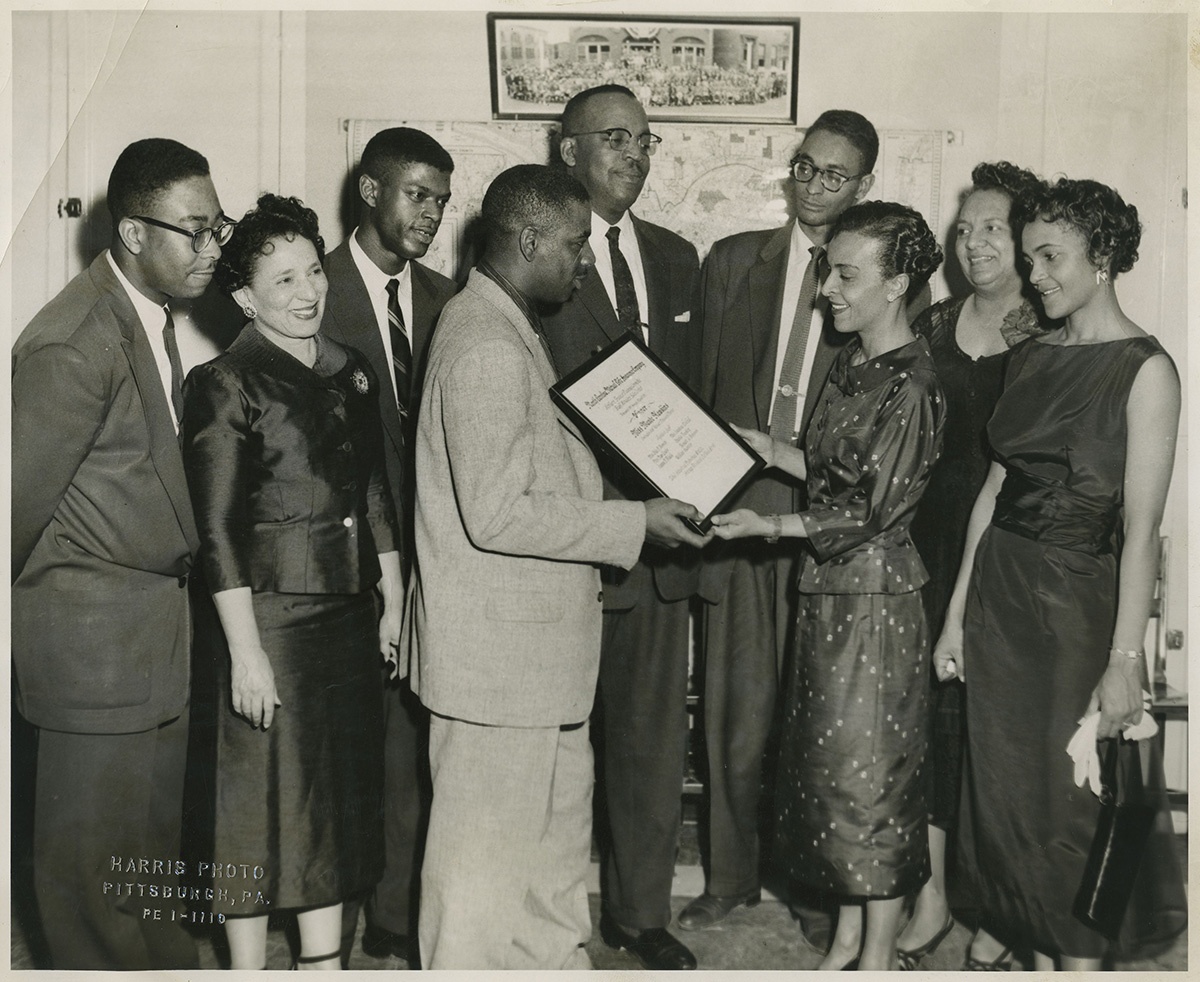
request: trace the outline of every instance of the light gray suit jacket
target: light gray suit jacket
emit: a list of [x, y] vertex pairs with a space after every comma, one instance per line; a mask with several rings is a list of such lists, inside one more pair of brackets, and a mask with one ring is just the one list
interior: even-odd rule
[[431, 344], [416, 438], [416, 536], [418, 576], [409, 600], [416, 647], [411, 666], [413, 689], [432, 712], [462, 720], [502, 726], [554, 726], [584, 721], [592, 709], [600, 649], [602, 601], [598, 563], [630, 568], [637, 561], [645, 533], [645, 508], [640, 502], [602, 501], [602, 481], [593, 455], [574, 426], [556, 408], [546, 392], [556, 377], [537, 335], [513, 300], [489, 278], [473, 270], [463, 291], [446, 304]]

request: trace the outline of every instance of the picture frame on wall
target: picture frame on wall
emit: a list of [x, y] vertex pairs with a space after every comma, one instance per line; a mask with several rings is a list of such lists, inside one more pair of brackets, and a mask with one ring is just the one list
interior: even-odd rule
[[487, 22], [493, 119], [558, 119], [567, 100], [579, 91], [609, 82], [625, 85], [639, 97], [651, 121], [796, 124], [800, 18], [657, 17], [634, 15], [518, 14], [488, 13]]

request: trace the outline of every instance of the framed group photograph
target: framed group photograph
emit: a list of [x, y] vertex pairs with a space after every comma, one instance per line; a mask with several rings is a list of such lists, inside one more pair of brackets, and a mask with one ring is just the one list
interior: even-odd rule
[[796, 124], [799, 18], [743, 18], [491, 13], [487, 18], [493, 119], [557, 119], [569, 97], [587, 88], [608, 83], [624, 84], [639, 97], [651, 121]]

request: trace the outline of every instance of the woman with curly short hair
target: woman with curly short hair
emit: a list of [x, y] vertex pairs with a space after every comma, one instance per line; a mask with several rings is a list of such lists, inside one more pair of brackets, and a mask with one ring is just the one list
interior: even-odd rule
[[[372, 886], [382, 868], [382, 697], [380, 657], [395, 662], [402, 602], [395, 513], [384, 477], [376, 378], [364, 357], [319, 335], [327, 288], [316, 215], [296, 199], [265, 194], [239, 223], [217, 267], [218, 282], [242, 306], [249, 323], [225, 353], [190, 372], [185, 388], [184, 461], [202, 542], [201, 563], [228, 644], [229, 658], [219, 674], [230, 695], [218, 705], [213, 865], [234, 864], [254, 871], [248, 878], [223, 883], [213, 910], [224, 915], [233, 969], [265, 968], [267, 913], [297, 910], [301, 945], [298, 968], [340, 968], [341, 901]], [[381, 618], [373, 591], [378, 583], [384, 600]]]
[[810, 507], [800, 514], [761, 516], [745, 508], [713, 519], [716, 534], [722, 538], [791, 536], [805, 540], [808, 547], [799, 579], [800, 605], [784, 718], [777, 789], [777, 854], [797, 882], [842, 897], [836, 932], [821, 968], [895, 969], [895, 940], [904, 897], [928, 878], [925, 787], [922, 774], [928, 725], [928, 635], [919, 591], [928, 577], [908, 530], [941, 444], [945, 406], [929, 347], [909, 329], [905, 301], [920, 291], [942, 260], [941, 251], [923, 218], [909, 207], [889, 202], [866, 202], [847, 209], [832, 229], [827, 252], [829, 271], [821, 291], [829, 301], [836, 331], [858, 335], [840, 350], [813, 415], [804, 450], [753, 431], [739, 430], [769, 464], [806, 481]]
[[[972, 184], [962, 197], [954, 234], [954, 253], [972, 291], [964, 296], [945, 298], [923, 311], [912, 324], [913, 332], [928, 341], [946, 399], [947, 422], [942, 456], [936, 465], [912, 525], [913, 538], [931, 576], [922, 593], [931, 638], [939, 635], [960, 562], [970, 512], [990, 465], [985, 428], [1001, 391], [1005, 353], [1021, 341], [1044, 330], [1018, 267], [1020, 227], [1012, 215], [1015, 201], [1038, 186], [1037, 176], [1006, 161], [978, 164], [971, 173]], [[956, 819], [960, 789], [964, 717], [962, 685], [956, 680], [937, 683], [930, 674], [933, 686], [929, 757], [927, 767], [931, 877], [917, 895], [912, 916], [897, 940], [900, 965], [909, 971], [917, 968], [922, 959], [935, 952], [954, 926], [946, 892], [946, 841]], [[968, 948], [966, 969], [1001, 969], [1011, 964], [1011, 953], [981, 929]]]
[[1115, 292], [1116, 277], [1134, 266], [1141, 230], [1136, 210], [1114, 190], [1094, 181], [1063, 179], [1037, 188], [1018, 202], [1024, 259], [1047, 316], [1063, 326], [1015, 347], [1008, 358], [1004, 388], [986, 432], [995, 458], [969, 520], [963, 560], [934, 657], [938, 677], [964, 680], [968, 718], [966, 768], [959, 825], [959, 871], [979, 905], [984, 924], [1008, 945], [1033, 949], [1036, 970], [1098, 970], [1107, 944], [1103, 937], [1071, 913], [1101, 809], [1089, 787], [1077, 788], [1067, 746], [1083, 718], [1099, 711], [1098, 739], [1109, 739], [1140, 719], [1147, 672], [1142, 649], [1158, 566], [1159, 530], [1172, 469], [1180, 404], [1180, 385], [1173, 362], [1158, 342], [1123, 313]]

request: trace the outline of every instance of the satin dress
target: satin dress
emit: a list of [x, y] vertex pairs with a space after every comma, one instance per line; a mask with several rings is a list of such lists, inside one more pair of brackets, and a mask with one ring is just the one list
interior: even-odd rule
[[280, 703], [270, 729], [253, 728], [231, 708], [228, 654], [218, 656], [212, 864], [226, 872], [214, 881], [213, 911], [232, 917], [335, 904], [373, 886], [383, 869], [383, 710], [377, 611], [373, 588], [380, 576], [378, 553], [393, 550], [398, 537], [394, 509], [384, 480], [374, 376], [361, 354], [318, 336], [317, 359], [311, 369], [248, 326], [223, 355], [195, 369], [186, 380], [185, 463], [201, 532], [204, 573], [211, 591], [250, 586], [258, 634], [271, 665]]
[[1100, 958], [1108, 943], [1071, 913], [1099, 816], [1100, 802], [1088, 786], [1075, 787], [1072, 760], [1065, 750], [1107, 665], [1116, 615], [1118, 558], [1114, 550], [1122, 505], [1126, 444], [1126, 406], [1133, 381], [1145, 360], [1163, 350], [1154, 338], [1137, 337], [1090, 345], [1053, 346], [1032, 339], [1011, 350], [1005, 387], [987, 430], [991, 444], [1007, 472], [990, 525], [979, 542], [967, 602], [963, 640], [967, 663], [967, 750], [959, 822], [959, 873], [980, 907], [982, 925], [1010, 945], [1024, 945], [1047, 954]]
[[[947, 417], [942, 453], [931, 476], [912, 525], [912, 536], [930, 576], [921, 593], [932, 643], [936, 644], [960, 567], [970, 513], [990, 467], [991, 457], [985, 430], [1002, 388], [1006, 351], [974, 359], [957, 342], [957, 322], [967, 298], [947, 298], [924, 310], [911, 325], [914, 333], [928, 341], [946, 401]], [[953, 828], [960, 796], [965, 717], [963, 687], [959, 681], [938, 682], [930, 664], [932, 712], [928, 768], [930, 822], [941, 829]], [[1009, 347], [1042, 330], [1032, 306], [1025, 300], [1006, 317], [1000, 331]]]
[[802, 514], [809, 549], [799, 579], [800, 600], [795, 648], [785, 704], [776, 795], [779, 863], [801, 884], [842, 895], [883, 898], [912, 892], [929, 876], [924, 768], [927, 736], [929, 640], [919, 592], [927, 574], [909, 534], [910, 523], [941, 445], [944, 403], [928, 346], [919, 339], [860, 365], [850, 363], [861, 345], [855, 338], [838, 354], [812, 419], [807, 438], [809, 509]]

